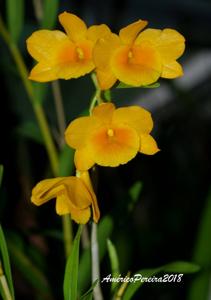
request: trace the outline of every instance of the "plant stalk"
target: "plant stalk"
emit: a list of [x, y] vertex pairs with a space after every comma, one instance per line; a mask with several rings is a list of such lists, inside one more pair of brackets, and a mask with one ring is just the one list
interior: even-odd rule
[[94, 300], [103, 300], [102, 289], [101, 291], [100, 280], [100, 266], [99, 253], [97, 235], [97, 224], [94, 222], [92, 222], [91, 241], [91, 247], [92, 265], [92, 283], [93, 283], [97, 280], [99, 280], [96, 286], [93, 291], [93, 294]]

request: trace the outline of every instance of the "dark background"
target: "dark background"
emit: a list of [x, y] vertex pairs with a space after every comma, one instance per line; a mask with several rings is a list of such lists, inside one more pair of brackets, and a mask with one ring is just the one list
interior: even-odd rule
[[[159, 80], [161, 86], [155, 90], [137, 89], [112, 91], [112, 96], [117, 106], [136, 103], [150, 110], [154, 119], [154, 129], [153, 134], [161, 150], [156, 156], [145, 156], [140, 154], [128, 164], [115, 169], [109, 168], [98, 168], [98, 198], [102, 216], [108, 214], [114, 219], [114, 228], [111, 239], [117, 247], [122, 274], [126, 274], [129, 269], [133, 272], [145, 268], [152, 268], [177, 260], [198, 260], [193, 257], [200, 225], [204, 218], [204, 211], [210, 186], [211, 124], [211, 3], [207, 1], [149, 1], [128, 0], [118, 1], [82, 1], [60, 1], [59, 12], [68, 11], [79, 15], [88, 25], [106, 23], [114, 31], [118, 32], [120, 28], [140, 18], [149, 20], [149, 28], [174, 28], [186, 37], [186, 51], [180, 61], [184, 67], [184, 77], [173, 81]], [[1, 153], [0, 160], [5, 169], [0, 204], [0, 220], [8, 236], [15, 238], [27, 255], [36, 261], [38, 256], [49, 279], [56, 299], [61, 299], [61, 291], [64, 262], [62, 256], [62, 243], [43, 233], [50, 229], [61, 230], [60, 218], [55, 215], [52, 202], [38, 209], [33, 207], [30, 203], [31, 188], [40, 180], [50, 175], [48, 160], [42, 143], [39, 139], [39, 134], [35, 134], [36, 140], [23, 132], [22, 125], [28, 122], [34, 122], [33, 112], [10, 54], [2, 39], [0, 39], [1, 125]], [[63, 96], [66, 117], [68, 122], [81, 113], [87, 106], [94, 90], [91, 81], [88, 76], [77, 80], [60, 81]], [[196, 275], [185, 275], [181, 283], [149, 284], [144, 285], [133, 299], [158, 300], [188, 299], [189, 290]], [[25, 48], [25, 39], [38, 27], [33, 11], [32, 1], [25, 1], [25, 25], [18, 45], [30, 70], [32, 62]], [[35, 299], [34, 291], [23, 275], [13, 266], [17, 299]], [[48, 85], [44, 104], [52, 129], [56, 128], [56, 119], [50, 86]], [[142, 189], [136, 203], [129, 207], [128, 190], [138, 181], [142, 181]], [[107, 255], [102, 263], [102, 276], [110, 274], [110, 263]], [[1, 1], [1, 12], [5, 20], [5, 3]], [[108, 293], [108, 286], [104, 285], [104, 292]], [[211, 252], [207, 260], [210, 266]], [[39, 255], [33, 248], [38, 248]], [[62, 28], [57, 23], [56, 28]], [[207, 245], [211, 243], [208, 238]]]

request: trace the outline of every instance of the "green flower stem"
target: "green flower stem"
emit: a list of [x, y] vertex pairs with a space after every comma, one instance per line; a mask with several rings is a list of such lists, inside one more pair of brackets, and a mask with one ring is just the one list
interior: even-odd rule
[[69, 214], [62, 216], [63, 231], [64, 235], [64, 241], [65, 251], [66, 257], [68, 257], [70, 253], [73, 238], [72, 223], [72, 222]]
[[[18, 48], [15, 44], [10, 37], [9, 33], [6, 28], [0, 15], [0, 34], [4, 40], [8, 47], [16, 64], [21, 78], [27, 94], [30, 101], [34, 110], [35, 115], [42, 134], [52, 170], [54, 176], [58, 176], [59, 163], [58, 154], [54, 143], [52, 137], [48, 123], [42, 106], [36, 98], [34, 94], [32, 83], [28, 79], [28, 72], [21, 54]], [[64, 237], [65, 249], [66, 254], [68, 254], [71, 247], [72, 237], [72, 233], [71, 224], [70, 220], [69, 215], [64, 215], [62, 219]]]
[[94, 95], [92, 99], [91, 98], [90, 108], [89, 106], [89, 111], [90, 115], [92, 114], [92, 110], [93, 110], [96, 104], [96, 103], [100, 104], [104, 102], [106, 102], [102, 99], [101, 95], [102, 93], [102, 91], [99, 86], [97, 80], [96, 75], [97, 74], [93, 73], [91, 74], [91, 78], [94, 84], [96, 90]]
[[93, 294], [94, 300], [103, 300], [103, 297], [100, 285], [100, 271], [99, 254], [99, 250], [97, 236], [97, 224], [94, 222], [92, 222], [91, 241], [91, 246], [92, 264], [92, 283], [93, 283], [97, 280], [99, 280], [96, 286], [93, 291]]

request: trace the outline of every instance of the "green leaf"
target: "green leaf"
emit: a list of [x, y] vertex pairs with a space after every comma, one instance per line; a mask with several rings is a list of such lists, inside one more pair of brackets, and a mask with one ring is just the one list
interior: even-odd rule
[[[107, 244], [109, 256], [110, 261], [111, 265], [111, 269], [112, 271], [111, 273], [113, 278], [118, 277], [120, 273], [119, 268], [119, 261], [116, 249], [113, 243], [108, 239], [107, 240]], [[112, 282], [111, 287], [111, 291], [114, 291], [117, 286], [119, 285], [118, 282]]]
[[[90, 246], [89, 248], [83, 251], [80, 261], [79, 268], [79, 277], [78, 281], [79, 293], [83, 293], [88, 286], [91, 281], [91, 253]], [[107, 249], [107, 240], [111, 235], [113, 228], [113, 222], [110, 216], [104, 216], [106, 217], [102, 218], [98, 226], [98, 233], [99, 249], [99, 253], [100, 261], [102, 260], [106, 253]]]
[[74, 168], [74, 153], [75, 151], [73, 149], [66, 145], [65, 144], [60, 154], [59, 161], [59, 176], [68, 176], [73, 174]]
[[20, 125], [17, 129], [17, 133], [22, 136], [26, 138], [28, 138], [40, 144], [43, 144], [43, 138], [40, 129], [36, 123], [31, 121], [27, 121]]
[[[188, 273], [193, 273], [198, 271], [199, 267], [196, 265], [192, 263], [181, 261], [176, 261], [178, 262], [173, 262], [163, 266], [157, 268], [151, 269], [146, 269], [137, 271], [134, 275], [139, 273], [142, 277], [147, 278], [151, 277], [159, 273], [177, 273], [181, 274]], [[131, 282], [128, 286], [123, 296], [122, 300], [130, 300], [137, 291], [145, 282], [145, 281], [138, 280], [135, 282]]]
[[16, 268], [18, 269], [23, 276], [31, 285], [33, 287], [45, 298], [51, 294], [50, 288], [48, 284], [47, 280], [45, 276], [29, 258], [25, 255], [23, 247], [24, 245], [22, 240], [20, 240], [20, 237], [16, 235], [9, 235], [7, 240], [8, 242], [8, 247], [11, 255], [11, 259]]
[[25, 6], [24, 4], [24, 0], [6, 0], [6, 4], [7, 20], [8, 28], [10, 35], [13, 40], [13, 41], [17, 43], [18, 40], [22, 31], [24, 20], [24, 10]]
[[200, 299], [204, 300], [207, 299], [210, 288], [210, 278], [211, 274], [210, 270], [211, 262], [211, 238], [210, 240], [211, 232], [211, 188], [208, 193], [202, 213], [200, 217], [200, 222], [197, 235], [196, 242], [194, 247], [193, 256], [193, 261], [201, 266], [202, 270], [193, 280], [191, 284], [187, 299], [190, 300], [196, 300]]
[[150, 89], [157, 88], [161, 85], [157, 82], [153, 84], [149, 85], [134, 86], [128, 85], [122, 82], [120, 82], [117, 86], [116, 88], [118, 89], [131, 88], [146, 88]]
[[64, 300], [76, 300], [77, 298], [77, 291], [78, 275], [79, 257], [79, 253], [80, 239], [82, 231], [83, 226], [81, 224], [79, 227], [72, 246], [71, 252], [67, 261], [65, 272], [63, 288], [64, 296]]
[[14, 292], [14, 290], [12, 276], [10, 264], [10, 261], [7, 246], [3, 231], [1, 225], [0, 226], [0, 254], [3, 264], [3, 268], [6, 279], [8, 283], [11, 294], [13, 299], [15, 299]]
[[93, 289], [94, 289], [98, 282], [98, 279], [94, 281], [94, 282], [90, 288], [84, 295], [80, 297], [80, 300], [91, 300], [92, 298], [93, 293]]
[[3, 165], [0, 165], [0, 187], [2, 183], [4, 169]]
[[[145, 283], [140, 280], [139, 281], [133, 282], [129, 284], [122, 298], [122, 300], [131, 300], [133, 296], [136, 292], [136, 291]], [[162, 270], [159, 268], [154, 268], [156, 269], [151, 269], [141, 270], [135, 273], [137, 274], [141, 274], [143, 278], [144, 277], [150, 277], [160, 272]]]
[[55, 26], [57, 18], [59, 4], [59, 0], [44, 0], [43, 3], [43, 18], [41, 23], [41, 27], [47, 29], [51, 29]]
[[136, 182], [135, 182], [129, 190], [129, 194], [131, 199], [128, 206], [128, 210], [131, 211], [132, 211], [135, 205], [138, 200], [138, 198], [142, 189], [142, 182], [138, 181]]
[[200, 269], [201, 268], [197, 265], [193, 263], [182, 261], [176, 261], [178, 262], [173, 262], [166, 265], [162, 267], [163, 271], [167, 273], [169, 272], [174, 273], [185, 273], [183, 274], [190, 273], [194, 273], [199, 271]]

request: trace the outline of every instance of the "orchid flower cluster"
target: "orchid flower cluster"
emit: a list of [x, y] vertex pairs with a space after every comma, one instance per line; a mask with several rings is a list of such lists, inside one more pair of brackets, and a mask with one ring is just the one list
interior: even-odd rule
[[[160, 77], [171, 79], [182, 76], [183, 70], [177, 59], [183, 54], [185, 47], [185, 38], [175, 30], [171, 29], [158, 30], [150, 28], [146, 29], [147, 21], [139, 20], [121, 29], [118, 35], [112, 32], [107, 25], [93, 25], [88, 28], [80, 18], [73, 14], [65, 12], [59, 15], [59, 20], [65, 31], [53, 30], [39, 30], [33, 33], [27, 40], [27, 48], [32, 57], [38, 62], [32, 70], [29, 77], [32, 81], [45, 82], [61, 79], [77, 78], [89, 73], [95, 73], [100, 93], [113, 87], [117, 81], [131, 86], [138, 87], [154, 84]], [[117, 107], [110, 101], [106, 101], [100, 96], [90, 111], [90, 115], [77, 118], [69, 124], [64, 134], [66, 143], [75, 150], [74, 159], [76, 170], [76, 176], [62, 177], [43, 180], [34, 187], [31, 199], [34, 204], [40, 205], [56, 197], [56, 211], [58, 215], [69, 214], [76, 223], [85, 224], [92, 218], [96, 224], [100, 217], [100, 213], [97, 201], [89, 175], [89, 170], [96, 164], [100, 166], [115, 167], [127, 163], [135, 157], [138, 152], [148, 155], [153, 155], [159, 151], [157, 144], [151, 134], [153, 127], [153, 122], [150, 112], [139, 106]]]

